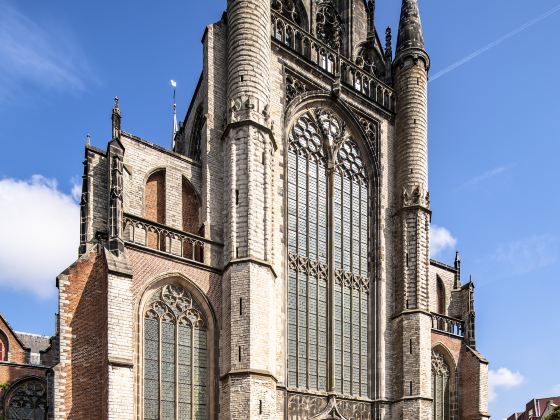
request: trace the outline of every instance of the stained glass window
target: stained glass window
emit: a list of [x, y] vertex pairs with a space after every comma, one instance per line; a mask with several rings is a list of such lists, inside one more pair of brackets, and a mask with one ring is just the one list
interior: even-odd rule
[[[289, 135], [287, 208], [288, 212], [288, 246], [289, 262], [288, 285], [288, 385], [294, 388], [327, 391], [329, 383], [334, 384], [334, 390], [341, 394], [355, 396], [368, 396], [368, 338], [369, 304], [368, 257], [369, 243], [368, 180], [364, 164], [357, 145], [347, 131], [344, 124], [333, 113], [319, 109], [301, 116], [291, 130]], [[333, 319], [334, 360], [329, 360], [329, 316]], [[329, 363], [334, 367], [334, 378], [328, 378]], [[329, 301], [329, 289], [333, 290], [334, 303]], [[332, 247], [332, 261], [329, 261], [329, 247]]]
[[207, 354], [207, 326], [201, 311], [191, 295], [181, 287], [176, 285], [166, 285], [155, 292], [150, 299], [144, 313], [144, 420], [160, 419], [164, 420], [185, 419], [202, 420], [207, 418], [208, 359]]
[[451, 418], [450, 389], [450, 370], [442, 355], [436, 351], [432, 351], [432, 383], [433, 405], [433, 416], [434, 420], [448, 420]]

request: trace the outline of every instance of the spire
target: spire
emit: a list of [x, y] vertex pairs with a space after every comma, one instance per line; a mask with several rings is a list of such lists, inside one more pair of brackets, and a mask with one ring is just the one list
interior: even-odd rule
[[121, 127], [121, 115], [119, 107], [119, 98], [115, 97], [114, 101], [114, 105], [112, 113], [112, 138], [113, 140], [120, 137]]
[[406, 50], [410, 49], [425, 50], [425, 46], [418, 4], [418, 0], [403, 0], [402, 5], [397, 42], [397, 49], [396, 54], [398, 56]]
[[375, 0], [368, 0], [367, 3], [367, 13], [368, 17], [367, 28], [367, 37], [372, 39], [375, 35]]
[[461, 263], [460, 252], [456, 250], [456, 255], [454, 263], [455, 273], [455, 283], [454, 288], [457, 289], [461, 287]]
[[176, 87], [177, 85], [175, 80], [171, 80], [171, 85], [173, 88], [173, 119], [172, 140], [172, 150], [175, 150], [175, 140], [176, 134], [178, 130], [177, 116], [176, 113]]

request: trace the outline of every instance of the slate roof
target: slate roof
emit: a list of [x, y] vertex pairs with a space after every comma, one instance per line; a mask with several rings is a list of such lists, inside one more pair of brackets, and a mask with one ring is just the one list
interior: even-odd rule
[[40, 352], [48, 349], [50, 345], [50, 338], [52, 337], [20, 332], [15, 332], [19, 339], [25, 347], [30, 349], [31, 353], [40, 353]]

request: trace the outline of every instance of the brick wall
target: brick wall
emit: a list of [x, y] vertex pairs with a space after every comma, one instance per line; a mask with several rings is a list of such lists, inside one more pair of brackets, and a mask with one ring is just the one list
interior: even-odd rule
[[86, 418], [105, 418], [107, 406], [107, 328], [107, 303], [106, 299], [107, 287], [107, 273], [104, 259], [95, 246], [59, 276], [60, 336], [60, 363], [55, 369], [55, 402], [55, 418], [81, 419]]

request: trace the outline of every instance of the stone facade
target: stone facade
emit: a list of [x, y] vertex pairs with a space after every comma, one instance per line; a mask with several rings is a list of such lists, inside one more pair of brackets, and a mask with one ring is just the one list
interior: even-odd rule
[[[58, 277], [60, 315], [54, 363], [54, 418], [169, 419], [346, 419], [350, 420], [487, 419], [487, 361], [476, 351], [473, 283], [462, 284], [459, 256], [452, 267], [429, 259], [431, 211], [428, 182], [427, 87], [430, 61], [424, 44], [417, 0], [403, 0], [396, 55], [392, 51], [390, 29], [383, 45], [374, 26], [375, 2], [359, 0], [229, 0], [222, 20], [207, 27], [204, 37], [204, 68], [192, 101], [170, 151], [123, 131], [117, 99], [112, 114], [112, 136], [105, 150], [86, 145], [81, 208], [80, 258]], [[317, 159], [317, 179], [304, 171], [292, 172], [294, 159], [309, 159]], [[293, 215], [308, 224], [297, 236], [299, 246], [312, 251], [294, 256]], [[163, 301], [195, 308], [184, 318], [164, 303], [148, 307], [157, 292]], [[314, 187], [320, 200], [292, 212], [293, 194], [308, 204]], [[295, 269], [309, 273], [296, 288], [289, 281]], [[292, 193], [293, 176], [306, 176]], [[313, 386], [293, 385], [294, 373], [299, 385], [320, 377]], [[313, 229], [327, 233], [321, 238], [309, 239]], [[306, 131], [295, 127], [308, 115]], [[355, 208], [367, 209], [362, 223]], [[325, 173], [325, 190], [315, 186]], [[315, 286], [325, 280], [324, 296]], [[155, 318], [160, 328], [149, 331]]]

